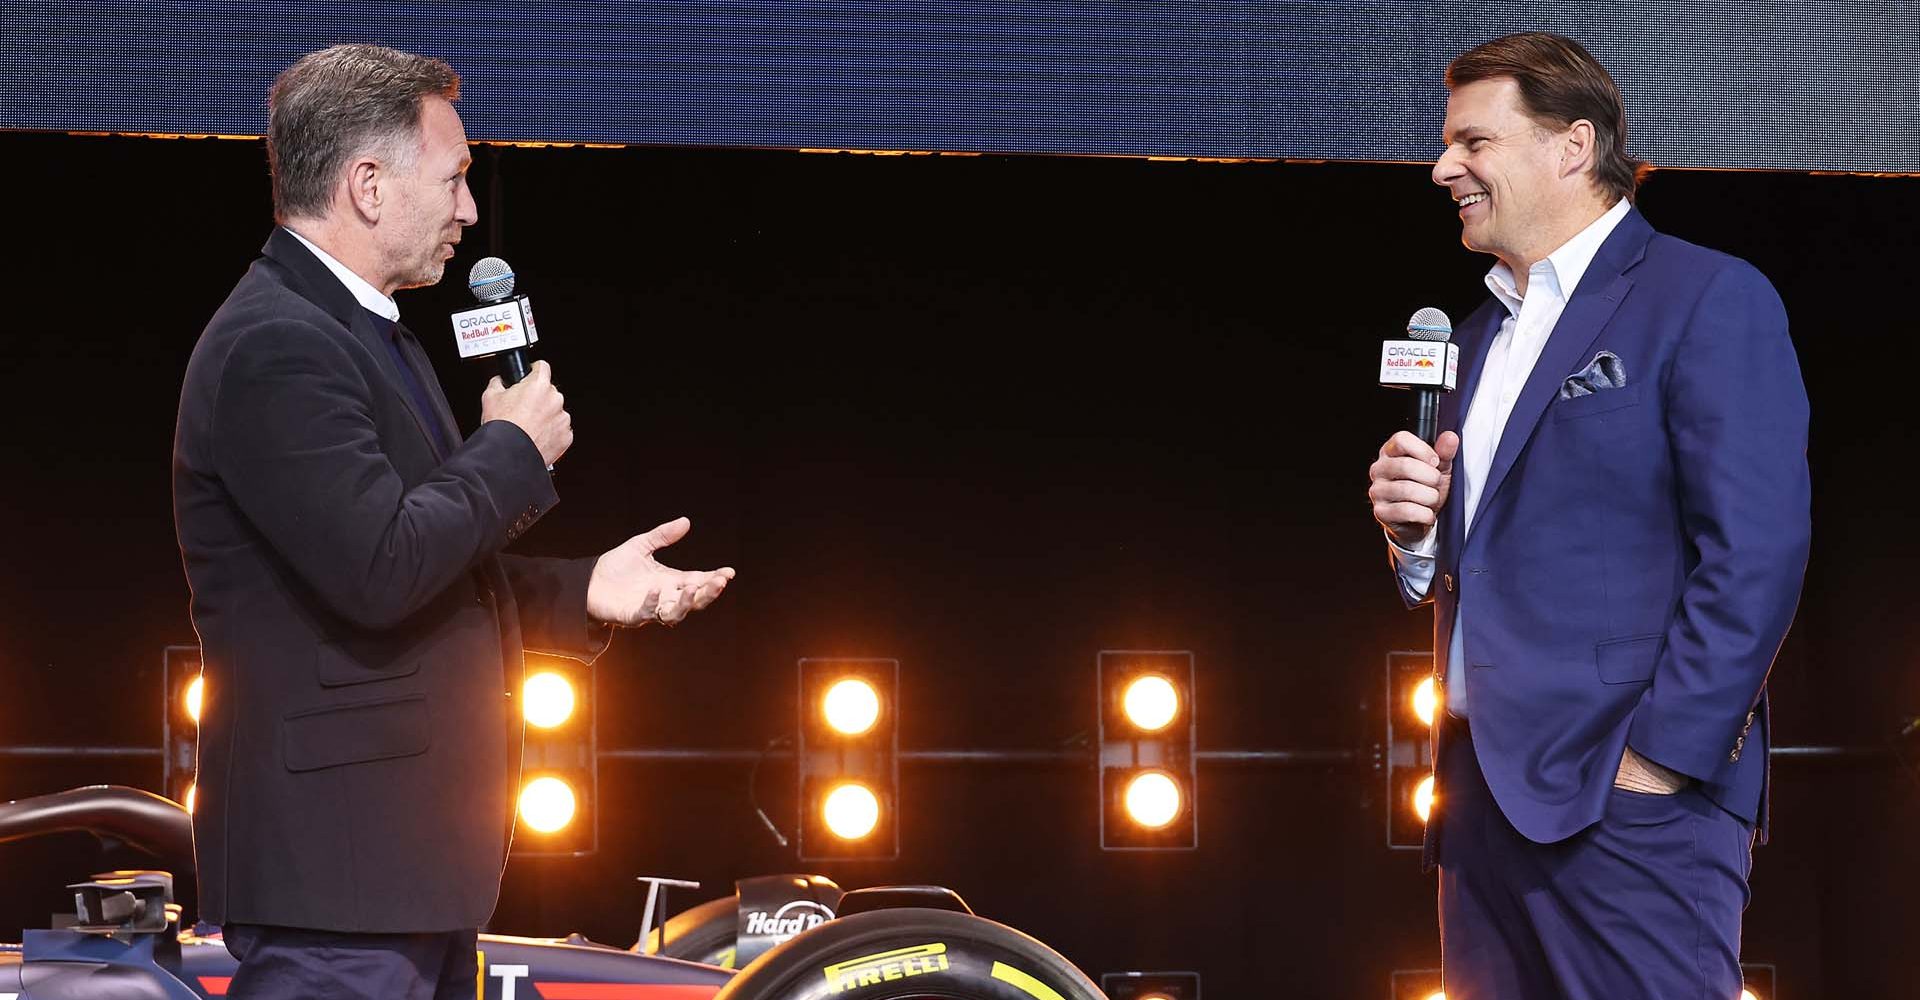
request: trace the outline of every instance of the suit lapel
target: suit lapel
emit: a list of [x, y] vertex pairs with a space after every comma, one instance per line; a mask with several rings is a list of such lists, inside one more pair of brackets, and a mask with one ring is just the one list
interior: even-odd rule
[[1630, 210], [1599, 250], [1558, 320], [1517, 399], [1504, 428], [1483, 488], [1478, 491], [1477, 509], [1486, 511], [1567, 376], [1577, 371], [1587, 353], [1634, 283], [1626, 272], [1642, 258], [1652, 231], [1637, 210]]

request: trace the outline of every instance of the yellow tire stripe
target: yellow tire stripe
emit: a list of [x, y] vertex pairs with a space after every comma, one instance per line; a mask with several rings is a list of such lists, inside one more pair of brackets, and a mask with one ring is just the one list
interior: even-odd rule
[[1065, 1000], [1057, 991], [1022, 971], [1000, 962], [996, 961], [991, 970], [992, 978], [1007, 982], [1039, 1000]]

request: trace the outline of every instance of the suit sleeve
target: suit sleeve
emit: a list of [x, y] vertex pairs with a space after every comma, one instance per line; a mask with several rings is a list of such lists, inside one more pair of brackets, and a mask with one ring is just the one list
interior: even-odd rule
[[372, 390], [338, 338], [308, 324], [281, 321], [243, 333], [224, 362], [214, 409], [214, 466], [238, 507], [299, 576], [332, 610], [359, 627], [377, 629], [395, 626], [433, 600], [480, 560], [504, 547], [521, 519], [542, 513], [558, 501], [536, 446], [517, 426], [499, 420], [485, 424], [427, 479], [408, 490], [382, 449], [371, 408]]
[[565, 656], [591, 662], [608, 647], [613, 628], [591, 621], [587, 612], [587, 588], [598, 557], [564, 559], [503, 555], [499, 558], [512, 588], [519, 613], [523, 645], [527, 650]]
[[1683, 530], [1698, 559], [1688, 576], [1651, 683], [1631, 723], [1628, 745], [1655, 762], [1696, 778], [1707, 778], [1725, 763], [1763, 686], [1796, 609], [1810, 547], [1810, 480], [1806, 454], [1809, 406], [1781, 301], [1763, 275], [1736, 261], [1713, 276], [1682, 337], [1664, 394]]

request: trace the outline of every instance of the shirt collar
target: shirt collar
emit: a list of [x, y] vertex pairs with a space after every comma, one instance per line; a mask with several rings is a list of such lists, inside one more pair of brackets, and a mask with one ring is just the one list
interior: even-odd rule
[[[1603, 244], [1628, 212], [1631, 204], [1624, 198], [1615, 203], [1609, 210], [1546, 257], [1529, 268], [1529, 289], [1543, 289], [1562, 302], [1569, 299]], [[1487, 287], [1513, 315], [1518, 316], [1522, 302], [1513, 273], [1505, 262], [1497, 262], [1485, 277]]]
[[283, 228], [316, 256], [342, 283], [350, 291], [361, 306], [391, 322], [397, 322], [400, 317], [400, 312], [394, 299], [381, 293], [369, 283], [305, 237], [288, 226]]

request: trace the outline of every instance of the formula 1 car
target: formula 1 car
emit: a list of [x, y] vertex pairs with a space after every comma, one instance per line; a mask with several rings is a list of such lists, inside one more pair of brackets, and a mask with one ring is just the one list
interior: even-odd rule
[[[819, 876], [770, 876], [739, 883], [739, 894], [693, 907], [626, 949], [573, 936], [551, 939], [482, 934], [479, 943], [479, 997], [486, 1000], [797, 1000], [847, 995], [866, 1000], [937, 997], [959, 1000], [1105, 1000], [1099, 989], [1064, 957], [1017, 930], [974, 915], [954, 892], [938, 887], [877, 887], [844, 893]], [[212, 927], [192, 927], [173, 898], [173, 876], [164, 870], [111, 872], [71, 884], [75, 912], [57, 928], [25, 931], [21, 944], [0, 944], [0, 1000], [199, 1000], [226, 995], [237, 965]], [[191, 867], [191, 824], [186, 810], [169, 799], [123, 786], [93, 786], [0, 804], [0, 843], [63, 831], [85, 831], [135, 846], [183, 872]], [[729, 966], [759, 950], [737, 972]]]

